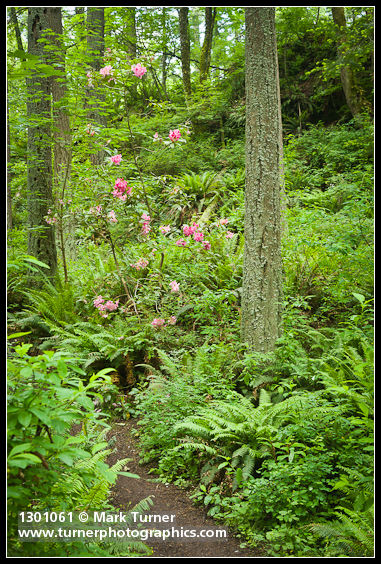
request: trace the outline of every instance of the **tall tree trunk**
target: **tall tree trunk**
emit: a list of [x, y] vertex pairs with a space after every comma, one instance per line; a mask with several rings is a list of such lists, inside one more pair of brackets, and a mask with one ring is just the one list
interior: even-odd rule
[[190, 98], [192, 93], [191, 88], [190, 58], [190, 49], [189, 26], [188, 17], [189, 7], [181, 7], [179, 10], [179, 29], [181, 52], [182, 79], [184, 91], [186, 99]]
[[[27, 174], [29, 227], [28, 252], [49, 266], [51, 277], [55, 274], [57, 266], [57, 256], [54, 230], [54, 226], [46, 223], [45, 218], [49, 209], [53, 204], [52, 191], [52, 168], [50, 82], [48, 77], [38, 70], [34, 69], [27, 80], [27, 111], [28, 123]], [[28, 12], [28, 54], [37, 56], [41, 63], [45, 63], [45, 54], [43, 45], [40, 41], [48, 27], [48, 7], [29, 7]]]
[[61, 7], [48, 7], [48, 22], [52, 33], [49, 44], [49, 63], [59, 72], [59, 76], [52, 75], [51, 81], [54, 148], [54, 188], [57, 204], [60, 210], [60, 220], [57, 226], [58, 238], [61, 251], [65, 282], [68, 282], [68, 273], [66, 255], [69, 247], [74, 258], [76, 249], [73, 238], [74, 229], [73, 218], [68, 225], [68, 219], [63, 220], [63, 208], [60, 202], [65, 199], [68, 186], [70, 182], [71, 164], [72, 157], [71, 152], [71, 142], [70, 117], [67, 108], [67, 87], [65, 65], [65, 47], [63, 43], [63, 32]]
[[[98, 73], [102, 67], [105, 47], [104, 40], [104, 7], [87, 7], [87, 40], [88, 62], [94, 73]], [[88, 89], [88, 118], [91, 123], [95, 123], [103, 127], [107, 125], [107, 120], [104, 113], [103, 94], [95, 87]], [[91, 155], [92, 164], [101, 164], [105, 155], [104, 151], [98, 151], [98, 153]]]
[[[11, 164], [11, 145], [10, 134], [9, 111], [9, 106], [7, 103], [7, 230], [11, 231], [13, 227], [12, 204], [12, 197], [10, 183], [11, 185], [11, 172], [10, 168]], [[12, 6], [10, 9], [10, 20], [13, 25], [16, 39], [17, 47], [19, 51], [24, 52], [24, 48], [22, 42], [20, 29], [18, 21], [16, 9]], [[8, 82], [7, 84], [7, 99], [8, 97]], [[21, 59], [25, 62], [25, 57]]]
[[245, 222], [244, 226], [245, 238], [242, 296], [242, 338], [252, 350], [265, 353], [274, 349], [276, 341], [281, 333], [282, 273], [281, 247], [280, 190], [280, 127], [276, 41], [275, 30], [275, 7], [247, 7], [245, 11], [246, 35], [245, 57], [246, 63], [246, 173], [245, 202]]
[[57, 78], [54, 74], [51, 78], [51, 87], [53, 107], [54, 163], [54, 181], [56, 188], [56, 194], [61, 197], [69, 178], [70, 173], [71, 155], [71, 144], [70, 119], [68, 111], [65, 107], [65, 99], [67, 96], [67, 88], [65, 68], [65, 59], [64, 46], [62, 40], [63, 33], [61, 7], [48, 7], [48, 20], [49, 26], [52, 31], [49, 44], [51, 48], [49, 55], [49, 63], [61, 74]]
[[130, 61], [136, 59], [137, 55], [137, 44], [136, 21], [136, 7], [129, 7], [125, 9], [127, 14], [126, 21], [125, 34], [126, 38], [127, 48], [127, 57]]
[[346, 21], [344, 7], [333, 7], [331, 8], [334, 21], [339, 28], [337, 45], [338, 43], [338, 52], [339, 60], [342, 64], [340, 72], [342, 85], [346, 101], [350, 111], [354, 118], [361, 113], [367, 108], [363, 97], [357, 86], [355, 75], [351, 66], [343, 61], [345, 44], [347, 39], [346, 36]]
[[217, 8], [207, 7], [205, 9], [205, 34], [200, 56], [200, 82], [202, 82], [207, 78], [209, 70], [211, 58], [213, 31]]

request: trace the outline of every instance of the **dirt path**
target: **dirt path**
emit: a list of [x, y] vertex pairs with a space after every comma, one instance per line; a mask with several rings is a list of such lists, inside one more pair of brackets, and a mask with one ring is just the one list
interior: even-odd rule
[[115, 443], [114, 447], [115, 451], [110, 456], [108, 462], [112, 464], [123, 458], [130, 458], [128, 465], [128, 472], [140, 475], [140, 480], [120, 475], [112, 493], [112, 503], [117, 510], [126, 511], [148, 496], [153, 496], [153, 505], [149, 514], [156, 515], [174, 515], [174, 522], [160, 525], [154, 525], [155, 528], [171, 529], [173, 527], [183, 532], [193, 530], [209, 530], [223, 529], [227, 530], [227, 538], [210, 538], [198, 540], [184, 538], [180, 538], [156, 539], [148, 539], [145, 543], [154, 549], [151, 557], [258, 557], [262, 555], [251, 550], [240, 548], [240, 541], [225, 528], [207, 516], [203, 508], [194, 506], [185, 491], [172, 484], [151, 481], [156, 477], [148, 472], [151, 467], [139, 465], [139, 452], [136, 438], [131, 433], [131, 429], [136, 425], [133, 419], [125, 422], [115, 424], [108, 438], [114, 437]]

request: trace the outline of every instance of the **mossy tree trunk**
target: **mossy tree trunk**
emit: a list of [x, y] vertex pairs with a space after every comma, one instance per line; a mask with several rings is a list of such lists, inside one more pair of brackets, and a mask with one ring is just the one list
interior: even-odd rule
[[192, 95], [191, 86], [190, 59], [190, 47], [189, 26], [188, 15], [189, 11], [189, 7], [181, 7], [179, 10], [179, 29], [181, 52], [182, 79], [185, 96], [188, 101]]
[[205, 7], [205, 32], [203, 44], [201, 49], [200, 58], [200, 82], [203, 82], [208, 76], [211, 59], [213, 32], [217, 9], [212, 7]]
[[341, 66], [340, 72], [342, 85], [346, 101], [349, 109], [353, 117], [357, 116], [368, 109], [362, 93], [357, 84], [356, 77], [352, 67], [349, 63], [345, 61], [345, 56], [347, 37], [346, 27], [347, 27], [344, 7], [332, 7], [331, 9], [334, 22], [339, 29], [337, 42], [338, 46], [338, 55]]
[[[88, 62], [94, 74], [98, 74], [103, 65], [103, 60], [105, 48], [104, 39], [104, 27], [105, 23], [104, 16], [104, 7], [87, 7], [87, 44]], [[90, 123], [94, 123], [103, 127], [107, 125], [107, 121], [105, 113], [104, 103], [104, 99], [103, 95], [97, 87], [92, 88], [88, 88], [87, 114]], [[105, 151], [101, 150], [96, 153], [91, 155], [91, 162], [96, 165], [103, 162], [105, 155]]]
[[242, 298], [242, 338], [252, 350], [265, 353], [273, 350], [281, 332], [282, 276], [281, 243], [281, 218], [280, 159], [281, 155], [277, 60], [275, 28], [275, 7], [247, 7], [245, 11], [246, 35], [245, 57], [246, 65], [246, 150], [245, 223], [244, 227], [245, 241]]
[[[52, 181], [51, 118], [50, 79], [35, 66], [27, 80], [27, 107], [28, 129], [27, 156], [28, 219], [29, 217], [28, 253], [50, 266], [50, 275], [54, 276], [57, 266], [57, 254], [55, 241], [54, 226], [46, 222], [45, 217], [53, 205], [52, 188]], [[30, 7], [28, 11], [28, 54], [38, 57], [38, 63], [46, 63], [45, 58], [44, 45], [41, 41], [48, 27], [48, 7]]]

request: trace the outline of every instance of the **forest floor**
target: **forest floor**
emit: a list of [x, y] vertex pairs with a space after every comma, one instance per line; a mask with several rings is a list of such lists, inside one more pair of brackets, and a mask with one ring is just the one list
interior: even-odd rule
[[[174, 535], [165, 540], [158, 538], [148, 538], [144, 543], [152, 548], [153, 552], [151, 557], [244, 557], [248, 558], [264, 556], [258, 552], [245, 548], [240, 548], [241, 541], [231, 533], [227, 527], [223, 526], [207, 516], [205, 508], [195, 506], [189, 497], [189, 493], [173, 484], [165, 484], [155, 480], [155, 475], [149, 472], [152, 467], [140, 464], [138, 439], [132, 432], [136, 425], [136, 420], [128, 420], [115, 423], [108, 435], [108, 439], [113, 441], [113, 453], [109, 454], [108, 463], [112, 465], [123, 458], [131, 459], [127, 464], [128, 472], [139, 475], [141, 479], [119, 476], [112, 492], [111, 502], [117, 511], [128, 511], [143, 499], [152, 496], [153, 504], [148, 514], [152, 519], [158, 516], [174, 516], [173, 523], [147, 524], [143, 528], [156, 529], [170, 529], [174, 528], [182, 532], [183, 536], [178, 538]], [[227, 538], [212, 538], [199, 539], [184, 538], [185, 531], [195, 530], [202, 531], [223, 530], [227, 532]]]

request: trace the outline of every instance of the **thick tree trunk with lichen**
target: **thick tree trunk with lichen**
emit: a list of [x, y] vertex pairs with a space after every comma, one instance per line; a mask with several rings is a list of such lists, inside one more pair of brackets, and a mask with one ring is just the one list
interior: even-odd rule
[[[48, 213], [49, 208], [53, 206], [52, 189], [52, 180], [51, 119], [50, 86], [49, 78], [36, 68], [33, 68], [27, 80], [27, 89], [28, 95], [27, 106], [28, 128], [27, 163], [28, 213], [29, 223], [28, 246], [28, 253], [50, 266], [50, 276], [55, 274], [57, 266], [57, 256], [54, 232], [54, 226], [46, 223], [45, 218]], [[47, 7], [30, 7], [28, 11], [28, 53], [38, 57], [40, 63], [46, 63], [43, 43], [40, 41], [48, 27]]]
[[213, 32], [216, 15], [217, 8], [207, 7], [205, 9], [205, 34], [203, 44], [201, 49], [200, 58], [200, 82], [203, 82], [207, 78], [209, 70], [210, 65], [212, 48]]
[[189, 26], [188, 15], [189, 11], [189, 7], [181, 7], [179, 10], [179, 29], [181, 52], [182, 79], [185, 96], [188, 101], [192, 95], [191, 88], [190, 58], [190, 49]]
[[[103, 60], [105, 47], [104, 42], [104, 7], [87, 7], [87, 51], [89, 64], [94, 74], [98, 74], [103, 64]], [[97, 124], [103, 127], [107, 125], [107, 120], [105, 114], [105, 110], [104, 97], [99, 88], [88, 88], [87, 111], [89, 122]], [[96, 165], [103, 162], [105, 155], [105, 151], [101, 150], [96, 153], [91, 155], [91, 162]]]
[[281, 332], [282, 274], [281, 245], [281, 201], [280, 178], [280, 125], [277, 74], [277, 61], [275, 27], [275, 7], [250, 7], [245, 9], [246, 35], [246, 166], [245, 209], [245, 241], [242, 298], [242, 318], [241, 322], [242, 338], [248, 345], [251, 350], [264, 353], [273, 350]]

